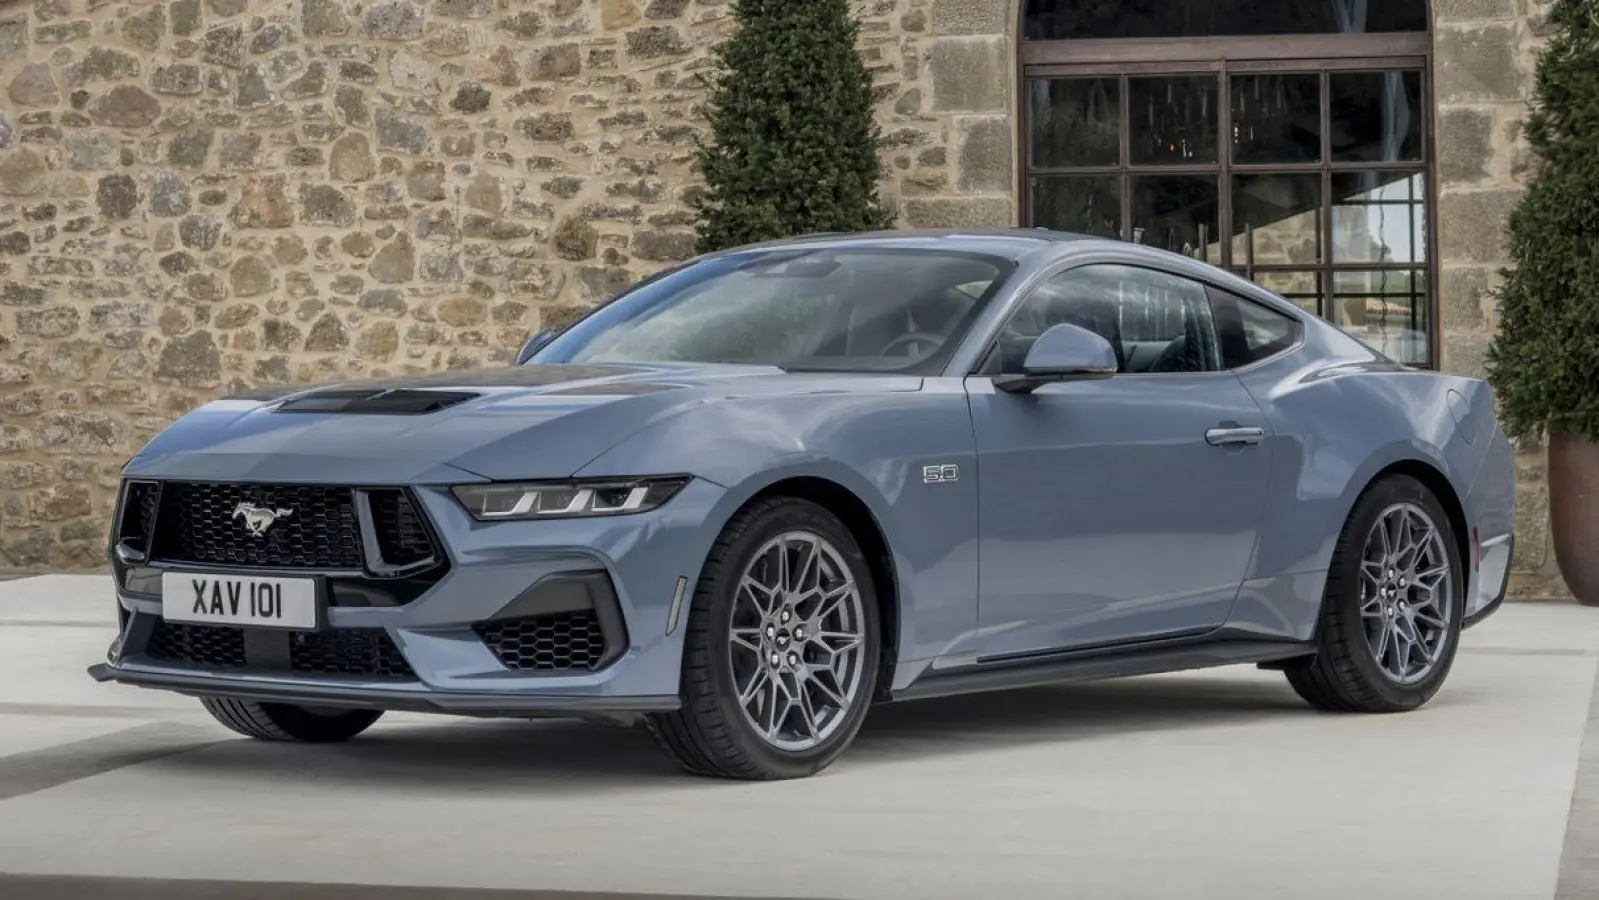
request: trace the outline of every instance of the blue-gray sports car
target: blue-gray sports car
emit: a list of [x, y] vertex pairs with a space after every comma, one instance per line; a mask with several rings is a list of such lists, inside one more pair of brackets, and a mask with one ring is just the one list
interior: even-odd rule
[[243, 393], [202, 406], [169, 427], [128, 463], [108, 547], [122, 628], [93, 678], [195, 695], [226, 726], [256, 739], [317, 742], [352, 739], [390, 709], [499, 717], [567, 716], [646, 724], [670, 758], [693, 773], [747, 780], [816, 774], [842, 754], [874, 703], [1242, 663], [1281, 671], [1303, 699], [1323, 710], [1376, 713], [1417, 709], [1442, 687], [1466, 629], [1502, 603], [1513, 553], [1514, 458], [1484, 381], [1406, 368], [1259, 285], [1188, 258], [1125, 243], [1028, 230], [821, 235], [702, 256], [645, 280], [562, 331], [535, 336], [514, 367]]

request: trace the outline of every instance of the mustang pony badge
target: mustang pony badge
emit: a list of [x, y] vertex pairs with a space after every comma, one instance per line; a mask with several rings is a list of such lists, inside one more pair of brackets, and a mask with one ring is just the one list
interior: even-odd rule
[[242, 502], [233, 510], [232, 518], [237, 519], [242, 517], [247, 531], [252, 536], [259, 537], [264, 535], [278, 520], [293, 515], [294, 509], [276, 509], [259, 507], [249, 502]]

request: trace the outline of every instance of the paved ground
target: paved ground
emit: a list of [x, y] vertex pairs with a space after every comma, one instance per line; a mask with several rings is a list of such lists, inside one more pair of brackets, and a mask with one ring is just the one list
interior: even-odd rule
[[952, 900], [1031, 898], [1207, 898], [1572, 900], [1599, 897], [1599, 611], [1547, 604], [1513, 606], [1470, 635], [1448, 688], [1425, 712], [1388, 718], [1313, 714], [1272, 674], [1246, 670], [1130, 680], [878, 709], [853, 752], [824, 777], [774, 785], [716, 784], [675, 775], [641, 732], [562, 723], [483, 723], [396, 717], [354, 744], [332, 748], [273, 747], [231, 737], [184, 698], [91, 682], [84, 673], [111, 638], [108, 586], [100, 579], [53, 577], [0, 583], [0, 874], [0, 898], [322, 900], [533, 900], [575, 891], [762, 897]]

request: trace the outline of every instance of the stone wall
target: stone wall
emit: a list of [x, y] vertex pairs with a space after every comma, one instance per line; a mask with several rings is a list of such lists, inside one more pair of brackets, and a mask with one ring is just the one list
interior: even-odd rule
[[[1494, 291], [1507, 258], [1505, 227], [1510, 212], [1522, 193], [1532, 160], [1522, 134], [1547, 4], [1541, 0], [1434, 0], [1438, 140], [1440, 297], [1444, 369], [1481, 378], [1496, 319]], [[1520, 455], [1515, 594], [1565, 597], [1568, 593], [1555, 565], [1548, 527], [1548, 501], [1543, 448], [1529, 444]]]
[[[708, 48], [729, 30], [726, 0], [0, 0], [0, 431], [0, 568], [99, 568], [118, 466], [152, 434], [194, 406], [237, 387], [503, 363], [531, 330], [568, 319], [647, 273], [690, 254], [693, 240], [683, 196], [694, 188], [691, 158]], [[861, 49], [881, 88], [886, 198], [906, 226], [1005, 226], [1017, 223], [1014, 47], [1019, 0], [857, 0], [864, 22]], [[1445, 368], [1479, 375], [1494, 320], [1490, 291], [1504, 256], [1502, 226], [1529, 162], [1519, 138], [1543, 0], [1436, 0]], [[1517, 591], [1563, 593], [1549, 548], [1541, 450], [1525, 448]]]
[[[0, 568], [99, 568], [118, 468], [152, 434], [194, 406], [238, 387], [503, 363], [532, 329], [568, 319], [641, 276], [690, 254], [693, 236], [682, 198], [694, 185], [691, 158], [707, 50], [730, 28], [725, 0], [0, 0], [0, 349]], [[991, 24], [982, 2], [864, 0], [862, 50], [879, 77], [886, 134], [885, 195], [912, 225], [1012, 223], [1008, 51], [991, 41], [931, 40], [935, 31], [957, 35]]]

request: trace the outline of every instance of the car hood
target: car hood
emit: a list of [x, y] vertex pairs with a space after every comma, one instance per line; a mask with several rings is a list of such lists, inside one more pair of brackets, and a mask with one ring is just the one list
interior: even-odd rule
[[588, 462], [664, 416], [728, 397], [920, 389], [921, 379], [908, 377], [788, 374], [771, 366], [699, 365], [534, 365], [380, 380], [351, 381], [244, 392], [206, 404], [178, 420], [149, 443], [124, 469], [130, 477], [365, 484], [426, 483], [571, 477]]

